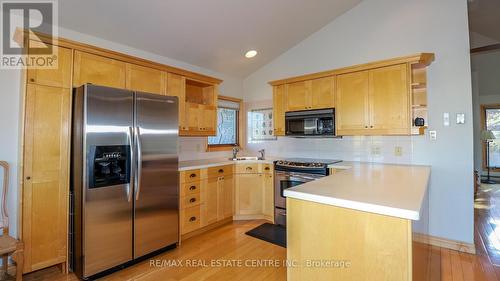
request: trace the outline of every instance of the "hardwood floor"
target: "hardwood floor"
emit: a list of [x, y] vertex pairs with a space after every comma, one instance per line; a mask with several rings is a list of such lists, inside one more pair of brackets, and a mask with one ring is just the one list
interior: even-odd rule
[[[245, 261], [250, 262], [254, 260], [286, 260], [286, 250], [278, 246], [247, 236], [245, 232], [261, 224], [264, 221], [236, 221], [229, 224], [184, 241], [180, 247], [155, 257], [154, 260], [169, 262], [183, 261], [182, 266], [152, 266], [148, 260], [126, 269], [103, 278], [102, 280], [138, 280], [142, 281], [159, 280], [286, 280], [286, 268], [282, 266], [276, 267], [245, 266]], [[438, 247], [431, 246], [430, 265], [426, 270], [419, 269], [417, 280], [436, 281], [500, 281], [500, 227], [496, 228], [500, 223], [500, 185], [482, 185], [475, 201], [475, 235], [477, 255], [472, 255]], [[24, 280], [31, 281], [69, 281], [78, 280], [74, 274], [65, 275], [61, 274], [58, 268], [54, 267], [26, 275]], [[232, 267], [210, 266], [212, 260], [226, 261], [243, 260], [244, 264], [240, 267], [234, 263]], [[201, 266], [204, 261], [207, 266]], [[186, 261], [192, 262], [189, 266]]]

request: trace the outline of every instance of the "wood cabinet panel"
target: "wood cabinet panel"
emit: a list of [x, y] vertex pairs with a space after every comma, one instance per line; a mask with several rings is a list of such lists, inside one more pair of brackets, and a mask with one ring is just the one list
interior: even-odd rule
[[219, 186], [219, 191], [220, 189], [219, 196], [219, 220], [231, 217], [234, 215], [234, 190], [235, 186], [234, 181], [234, 177], [231, 175], [227, 176], [224, 176], [222, 182]]
[[205, 132], [207, 136], [210, 135], [216, 135], [217, 117], [217, 110], [216, 106], [204, 105], [200, 107], [201, 112], [200, 114], [202, 117], [200, 121], [199, 128], [199, 130]]
[[28, 68], [27, 74], [28, 82], [33, 84], [49, 86], [64, 88], [71, 88], [71, 78], [73, 58], [72, 57], [72, 50], [65, 48], [61, 47], [53, 46], [57, 51], [57, 68], [51, 69], [34, 69]]
[[236, 174], [236, 209], [235, 211], [237, 215], [258, 215], [262, 213], [262, 174]]
[[201, 212], [201, 208], [199, 204], [198, 206], [196, 206], [184, 209], [181, 210], [180, 221], [181, 219], [181, 234], [185, 234], [195, 230], [201, 227], [201, 220], [200, 216]]
[[119, 88], [125, 89], [126, 83], [126, 65], [124, 62], [100, 56], [79, 51], [75, 51], [74, 68], [74, 74], [73, 83], [75, 87], [81, 86], [82, 84], [89, 83], [97, 85]]
[[311, 90], [309, 98], [310, 100], [310, 109], [334, 108], [335, 104], [334, 85], [334, 76], [329, 76], [331, 77], [327, 77], [311, 80]]
[[262, 200], [263, 203], [262, 208], [262, 212], [264, 216], [268, 218], [272, 221], [274, 221], [274, 179], [273, 174], [264, 174], [262, 177], [263, 181], [262, 186], [263, 191], [262, 192], [263, 197]]
[[368, 128], [369, 120], [369, 76], [368, 71], [362, 71], [337, 76], [336, 107], [337, 135], [351, 134], [354, 131]]
[[170, 96], [174, 96], [178, 97], [179, 107], [179, 130], [187, 130], [188, 128], [186, 122], [185, 98], [185, 77], [183, 76], [171, 73], [167, 73], [167, 87], [166, 94]]
[[203, 226], [211, 224], [217, 222], [218, 216], [218, 195], [219, 187], [218, 189], [219, 182], [219, 178], [210, 178], [205, 180], [204, 191], [202, 192], [206, 192], [204, 203], [205, 210], [203, 213]]
[[66, 262], [67, 248], [69, 173], [70, 110], [71, 106], [70, 102], [71, 90], [68, 89], [28, 84], [26, 96], [26, 108], [24, 140], [24, 151], [22, 229], [22, 239], [25, 244], [25, 253], [24, 272], [29, 272], [60, 263]]
[[410, 134], [409, 105], [408, 72], [406, 63], [398, 65], [380, 68], [369, 71], [369, 82], [370, 118], [370, 128], [377, 130], [384, 134]]
[[257, 163], [246, 163], [248, 164], [242, 163], [237, 163], [235, 167], [235, 173], [239, 174], [242, 173], [258, 173], [259, 171], [259, 164]]
[[149, 93], [162, 94], [166, 94], [166, 73], [159, 70], [142, 66], [132, 64], [128, 63], [126, 66], [126, 88], [130, 90], [144, 92]]
[[301, 82], [290, 83], [285, 85], [286, 97], [286, 111], [296, 111], [305, 110], [309, 108], [308, 96], [310, 89], [310, 85], [309, 81], [299, 81]]
[[284, 136], [285, 134], [285, 85], [279, 85], [273, 87], [273, 111], [274, 133], [275, 136]]

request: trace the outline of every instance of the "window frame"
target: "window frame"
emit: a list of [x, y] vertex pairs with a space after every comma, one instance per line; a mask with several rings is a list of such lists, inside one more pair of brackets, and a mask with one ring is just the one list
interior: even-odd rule
[[[500, 103], [496, 103], [494, 104], [481, 104], [481, 131], [485, 130], [486, 128], [486, 110], [491, 109], [500, 109]], [[486, 154], [487, 146], [485, 142], [481, 140], [482, 152], [482, 169], [483, 171], [487, 171], [487, 167]], [[496, 172], [500, 172], [500, 167], [492, 167], [491, 166], [490, 171]]]
[[[244, 114], [241, 113], [244, 111], [243, 103], [242, 99], [225, 96], [218, 95], [217, 101], [222, 100], [234, 102], [239, 103], [239, 109], [236, 115], [237, 120], [236, 129], [236, 145], [230, 144], [208, 144], [208, 136], [205, 141], [206, 145], [206, 152], [223, 151], [229, 151], [233, 149], [233, 147], [244, 148], [241, 141], [245, 138], [243, 137], [244, 127]], [[218, 110], [220, 106], [216, 105], [216, 110]], [[217, 126], [216, 131], [217, 133]]]

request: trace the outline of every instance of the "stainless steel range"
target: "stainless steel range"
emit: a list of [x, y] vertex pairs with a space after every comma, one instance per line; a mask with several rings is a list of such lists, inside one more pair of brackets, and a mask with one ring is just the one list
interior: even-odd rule
[[274, 200], [275, 202], [275, 223], [281, 225], [286, 225], [286, 198], [283, 194], [284, 190], [298, 185], [324, 177], [329, 175], [328, 165], [340, 162], [342, 160], [311, 159], [305, 158], [296, 158], [292, 159], [280, 160], [274, 162], [275, 168]]

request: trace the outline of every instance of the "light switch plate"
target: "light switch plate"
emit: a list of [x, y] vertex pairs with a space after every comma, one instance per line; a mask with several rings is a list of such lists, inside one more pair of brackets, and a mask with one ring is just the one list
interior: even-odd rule
[[465, 124], [465, 113], [457, 113], [456, 116], [456, 124]]
[[430, 140], [437, 140], [437, 131], [429, 131], [429, 134]]
[[450, 117], [449, 113], [445, 112], [444, 114], [443, 112], [443, 125], [446, 126], [450, 126]]

